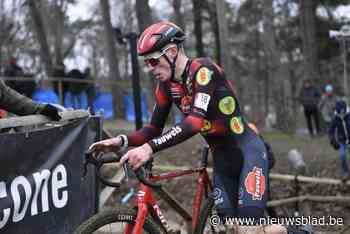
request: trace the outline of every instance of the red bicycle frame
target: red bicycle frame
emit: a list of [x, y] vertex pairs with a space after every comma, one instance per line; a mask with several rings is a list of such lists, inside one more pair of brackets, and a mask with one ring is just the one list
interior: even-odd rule
[[[147, 216], [151, 208], [154, 215], [155, 214], [158, 218], [167, 232], [172, 232], [168, 224], [153, 195], [151, 188], [141, 183], [137, 195], [137, 208], [138, 210], [135, 225], [128, 224], [125, 230], [125, 234], [142, 234], [142, 228], [145, 222]], [[192, 231], [197, 225], [199, 217], [200, 209], [202, 200], [206, 187], [209, 188], [209, 191], [212, 191], [212, 184], [205, 166], [203, 167], [185, 170], [177, 171], [166, 173], [160, 175], [156, 175], [150, 176], [150, 180], [155, 182], [158, 181], [166, 180], [186, 175], [190, 175], [195, 173], [199, 173], [197, 180], [196, 190], [194, 200], [192, 213], [193, 215], [191, 222]], [[177, 203], [174, 199], [172, 202]]]

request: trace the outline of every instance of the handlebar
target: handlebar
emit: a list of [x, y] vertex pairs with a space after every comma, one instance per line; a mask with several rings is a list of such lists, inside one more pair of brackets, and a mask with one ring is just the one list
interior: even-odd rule
[[[117, 188], [121, 186], [121, 182], [113, 182], [106, 179], [101, 175], [101, 169], [104, 164], [119, 162], [121, 158], [121, 155], [114, 155], [112, 154], [106, 155], [103, 153], [96, 154], [96, 153], [92, 151], [88, 151], [85, 153], [86, 159], [84, 166], [84, 177], [87, 172], [87, 165], [92, 163], [95, 167], [96, 174], [99, 179], [105, 185]], [[149, 170], [146, 170], [147, 164], [134, 171], [137, 178], [141, 183], [154, 189], [159, 189], [162, 185], [158, 183], [152, 181], [148, 179]], [[209, 146], [203, 146], [201, 165], [203, 167], [207, 167], [208, 161], [208, 156]], [[127, 160], [123, 167], [124, 175], [122, 181], [128, 178], [129, 172], [128, 165]]]
[[[113, 187], [118, 188], [122, 185], [121, 184], [120, 182], [113, 182], [109, 180], [104, 178], [101, 173], [101, 169], [104, 164], [119, 162], [122, 156], [118, 155], [114, 155], [112, 154], [106, 155], [103, 153], [96, 154], [96, 153], [92, 151], [88, 151], [85, 153], [86, 159], [84, 166], [84, 171], [83, 175], [85, 176], [87, 172], [87, 165], [92, 163], [95, 167], [96, 174], [99, 179], [104, 184]], [[155, 182], [153, 182], [146, 178], [147, 177], [147, 172], [144, 166], [141, 167], [135, 171], [135, 174], [138, 180], [142, 183], [152, 188], [156, 189], [161, 187], [161, 185]], [[127, 161], [123, 166], [124, 175], [122, 179], [122, 181], [126, 178], [128, 178], [129, 172]]]

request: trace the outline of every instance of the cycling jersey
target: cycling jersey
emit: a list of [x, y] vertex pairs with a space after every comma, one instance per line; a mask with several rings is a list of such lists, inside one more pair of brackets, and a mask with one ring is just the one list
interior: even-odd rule
[[[237, 215], [236, 203], [238, 206], [238, 215], [251, 216], [245, 207], [256, 207], [264, 210], [266, 202], [266, 191], [268, 176], [268, 165], [265, 146], [261, 140], [248, 126], [242, 117], [239, 105], [232, 88], [222, 69], [208, 58], [198, 58], [188, 61], [181, 81], [159, 81], [155, 92], [156, 102], [150, 124], [128, 136], [129, 146], [137, 146], [147, 142], [155, 153], [156, 152], [177, 144], [199, 133], [204, 137], [213, 152], [214, 164], [214, 179], [215, 191], [220, 194], [216, 196], [216, 204], [223, 209], [223, 213]], [[186, 117], [180, 122], [162, 134], [165, 122], [173, 102]], [[225, 212], [229, 209], [233, 212]]]

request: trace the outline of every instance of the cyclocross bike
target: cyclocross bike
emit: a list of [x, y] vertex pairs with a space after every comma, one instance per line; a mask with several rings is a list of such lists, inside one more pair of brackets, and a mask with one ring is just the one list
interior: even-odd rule
[[[152, 161], [134, 172], [140, 183], [136, 198], [136, 204], [131, 208], [121, 207], [118, 205], [112, 209], [103, 211], [96, 214], [81, 224], [75, 232], [76, 234], [107, 233], [142, 234], [140, 233], [162, 234], [166, 233], [173, 234], [181, 233], [179, 230], [172, 230], [159, 207], [155, 198], [154, 193], [158, 195], [168, 203], [172, 209], [180, 215], [188, 224], [187, 233], [223, 233], [222, 230], [217, 230], [217, 228], [209, 224], [209, 220], [212, 215], [215, 215], [214, 200], [209, 194], [211, 194], [213, 187], [207, 171], [208, 157], [208, 149], [207, 145], [203, 150], [201, 163], [200, 167], [182, 170], [174, 171], [157, 175], [152, 174]], [[174, 198], [157, 182], [194, 174], [197, 174], [196, 188], [192, 210], [192, 215], [187, 212], [178, 201]], [[102, 176], [100, 172], [101, 167], [105, 164], [118, 162], [121, 156], [109, 155], [95, 155], [92, 153], [86, 153], [86, 163], [85, 168], [88, 163], [93, 164], [96, 170], [96, 174], [103, 184], [119, 188], [121, 183], [109, 181]], [[129, 170], [126, 164], [123, 164], [124, 175], [128, 175]], [[206, 199], [203, 203], [203, 198]]]

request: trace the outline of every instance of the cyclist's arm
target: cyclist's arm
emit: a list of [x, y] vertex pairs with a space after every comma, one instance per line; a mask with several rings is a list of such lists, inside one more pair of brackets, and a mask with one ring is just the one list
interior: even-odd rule
[[156, 102], [152, 115], [150, 124], [146, 125], [142, 128], [134, 132], [127, 136], [128, 138], [128, 146], [139, 146], [160, 135], [164, 127], [168, 114], [169, 114], [172, 103], [171, 99], [164, 86], [164, 84], [159, 83], [157, 87], [155, 92]]
[[[206, 116], [210, 100], [212, 99], [215, 84], [212, 76], [213, 72], [208, 69], [208, 83], [204, 85], [200, 85], [196, 80], [195, 88], [194, 99], [191, 111], [187, 117], [180, 123], [174, 126], [169, 130], [160, 136], [156, 138], [149, 141], [148, 143], [151, 147], [154, 153], [182, 142], [200, 132], [203, 126], [204, 119]], [[197, 72], [196, 77], [201, 75], [197, 75], [200, 72]]]

